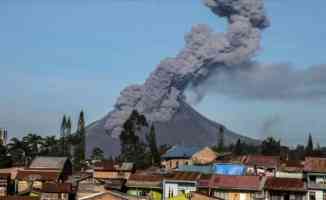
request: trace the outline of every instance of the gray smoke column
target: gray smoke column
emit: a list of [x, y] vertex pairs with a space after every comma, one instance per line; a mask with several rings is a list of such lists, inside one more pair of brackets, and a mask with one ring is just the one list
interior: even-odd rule
[[164, 59], [150, 75], [143, 85], [133, 85], [128, 87], [123, 90], [115, 105], [114, 110], [109, 113], [109, 118], [106, 123], [105, 129], [112, 134], [112, 137], [118, 137], [121, 131], [121, 127], [133, 109], [137, 109], [141, 113], [145, 114], [149, 121], [167, 121], [171, 119], [177, 111], [180, 105], [180, 102], [185, 100], [184, 91], [189, 85], [199, 85], [208, 78], [215, 69], [219, 67], [223, 67], [232, 68], [232, 67], [248, 61], [255, 55], [260, 48], [261, 30], [269, 26], [269, 21], [265, 14], [264, 5], [262, 0], [206, 0], [204, 3], [218, 16], [227, 18], [229, 25], [226, 33], [214, 33], [212, 29], [206, 25], [197, 25], [192, 28], [191, 32], [185, 36], [185, 46], [176, 57]]

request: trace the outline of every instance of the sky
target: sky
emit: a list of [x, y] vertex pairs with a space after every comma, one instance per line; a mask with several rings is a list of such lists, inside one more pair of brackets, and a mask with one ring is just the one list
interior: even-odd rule
[[[58, 134], [61, 119], [64, 114], [71, 116], [75, 126], [79, 111], [83, 108], [88, 123], [101, 118], [111, 110], [121, 90], [130, 84], [143, 82], [149, 74], [163, 58], [174, 56], [184, 45], [184, 36], [194, 24], [207, 24], [222, 33], [226, 28], [225, 20], [215, 16], [198, 0], [121, 0], [69, 1], [31, 0], [27, 2], [22, 0], [1, 0], [0, 5], [0, 69], [1, 73], [0, 84], [0, 126], [8, 129], [10, 137], [20, 137], [30, 132], [45, 135]], [[217, 92], [208, 95], [195, 107], [198, 111], [211, 119], [224, 124], [230, 129], [248, 136], [261, 139], [271, 135], [280, 139], [284, 144], [294, 145], [298, 143], [305, 143], [309, 132], [322, 145], [326, 145], [325, 115], [326, 117], [325, 99], [311, 100], [252, 100], [229, 97]], [[307, 1], [287, 0], [265, 0], [267, 13], [271, 19], [271, 26], [263, 33], [262, 50], [254, 59], [260, 62], [267, 63], [289, 63], [300, 69], [305, 69], [311, 66], [325, 63], [326, 27], [324, 23], [326, 2], [322, 0]]]

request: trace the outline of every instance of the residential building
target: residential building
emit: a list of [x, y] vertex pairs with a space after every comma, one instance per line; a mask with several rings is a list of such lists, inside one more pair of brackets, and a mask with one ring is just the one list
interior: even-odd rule
[[210, 148], [208, 147], [206, 147], [193, 154], [191, 158], [193, 164], [202, 165], [207, 165], [213, 163], [217, 158], [218, 157], [217, 153]]
[[134, 165], [135, 164], [126, 162], [122, 163], [117, 163], [113, 161], [109, 160], [105, 160], [107, 161], [103, 161], [95, 163], [94, 171], [94, 175], [93, 176], [96, 182], [99, 183], [103, 183], [105, 184], [105, 188], [110, 189], [121, 190], [123, 187], [126, 181], [134, 171]]
[[28, 168], [22, 170], [18, 170], [16, 177], [16, 189], [19, 194], [26, 194], [30, 193], [34, 191], [39, 192], [42, 188], [44, 183], [62, 183], [69, 179], [67, 178], [72, 175], [72, 164], [70, 160], [66, 157], [36, 157], [31, 163]]
[[137, 172], [136, 173], [131, 175], [127, 181], [126, 185], [127, 189], [127, 194], [134, 196], [141, 197], [147, 197], [155, 195], [156, 196], [161, 197], [162, 195], [162, 182], [164, 178], [164, 174], [158, 174], [143, 172]]
[[209, 196], [226, 200], [249, 200], [264, 199], [264, 194], [263, 189], [265, 178], [257, 176], [239, 176], [213, 175], [203, 176], [199, 179], [198, 184], [198, 191]]
[[276, 173], [278, 168], [280, 164], [280, 157], [278, 156], [273, 156], [253, 155], [248, 155], [242, 157], [241, 160], [242, 163], [247, 166], [247, 172], [248, 174], [264, 176], [276, 176]]
[[302, 162], [300, 161], [283, 161], [279, 167], [276, 173], [276, 177], [283, 178], [292, 178], [303, 179], [303, 170], [304, 166]]
[[169, 169], [175, 169], [182, 165], [189, 165], [193, 163], [192, 160], [192, 156], [201, 150], [203, 148], [197, 147], [191, 147], [181, 146], [175, 145], [177, 146], [174, 146], [161, 156], [161, 164], [164, 168]]
[[296, 178], [285, 178], [269, 177], [266, 182], [264, 187], [266, 200], [306, 200], [307, 189], [305, 184], [303, 180]]
[[191, 192], [193, 192], [197, 190], [197, 182], [200, 177], [200, 173], [192, 172], [173, 172], [173, 173], [163, 179], [163, 200], [164, 200], [175, 197], [183, 196], [188, 198], [191, 196]]
[[326, 196], [326, 158], [308, 157], [306, 157], [304, 164], [304, 175], [307, 182], [308, 196], [308, 200], [324, 200]]
[[42, 188], [40, 192], [41, 192], [41, 200], [74, 200], [75, 198], [76, 191], [73, 191], [73, 188], [71, 183], [45, 183]]
[[10, 184], [11, 178], [10, 180], [11, 174], [9, 173], [0, 173], [0, 196], [7, 196], [8, 194], [8, 192]]

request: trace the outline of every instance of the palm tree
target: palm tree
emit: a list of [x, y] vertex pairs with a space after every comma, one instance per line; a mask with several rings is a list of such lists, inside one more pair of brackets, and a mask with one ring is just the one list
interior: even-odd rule
[[53, 156], [59, 155], [60, 153], [59, 141], [57, 140], [55, 136], [46, 136], [42, 141], [42, 145], [40, 154], [42, 155]]
[[22, 141], [26, 144], [27, 144], [28, 148], [30, 152], [29, 152], [30, 157], [33, 158], [39, 154], [40, 152], [40, 148], [42, 144], [43, 140], [44, 139], [40, 136], [35, 134], [29, 133], [27, 136], [23, 137]]
[[[12, 138], [10, 143], [8, 145], [9, 154], [10, 154], [14, 162], [18, 163], [22, 163], [22, 161], [23, 161], [23, 164], [26, 164], [27, 158], [29, 154], [29, 150], [28, 146], [25, 142], [18, 139], [19, 138], [13, 137], [15, 138]], [[22, 159], [23, 158], [25, 159], [22, 160]]]

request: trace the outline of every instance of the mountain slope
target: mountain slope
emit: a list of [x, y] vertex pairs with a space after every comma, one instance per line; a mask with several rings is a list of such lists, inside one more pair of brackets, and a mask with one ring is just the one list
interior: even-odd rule
[[[211, 146], [217, 144], [218, 137], [217, 134], [221, 125], [206, 118], [196, 111], [189, 105], [183, 101], [177, 112], [170, 121], [164, 122], [154, 122], [156, 130], [157, 141], [160, 145], [165, 144], [179, 144], [199, 146]], [[99, 147], [104, 151], [106, 156], [118, 156], [120, 149], [120, 144], [119, 139], [114, 138], [109, 135], [104, 128], [105, 123], [110, 114], [86, 127], [87, 137], [87, 154], [89, 155], [94, 147]], [[224, 136], [225, 144], [235, 143], [239, 138], [244, 142], [252, 144], [256, 144], [260, 141], [234, 133], [226, 128]]]

